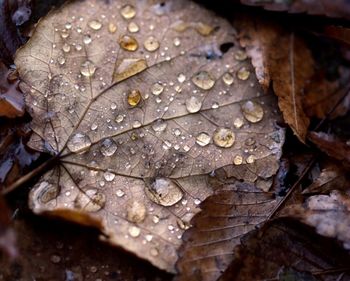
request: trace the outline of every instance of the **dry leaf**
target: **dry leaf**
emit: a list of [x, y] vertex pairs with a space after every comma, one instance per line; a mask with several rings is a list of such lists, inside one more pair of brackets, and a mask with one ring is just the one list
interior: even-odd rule
[[341, 161], [344, 166], [348, 168], [350, 167], [350, 151], [348, 143], [337, 138], [335, 135], [322, 132], [310, 132], [308, 137], [320, 150], [324, 152], [331, 157]]
[[306, 202], [304, 206], [298, 205], [291, 206], [283, 212], [286, 215], [300, 220], [306, 224], [315, 227], [317, 232], [321, 235], [328, 237], [336, 238], [342, 242], [345, 249], [350, 250], [350, 200], [349, 196], [343, 194], [338, 191], [333, 191], [328, 195], [319, 195], [311, 196]]
[[249, 5], [259, 6], [263, 6], [265, 9], [275, 11], [287, 11], [290, 13], [307, 13], [311, 15], [325, 15], [331, 17], [339, 17], [350, 18], [350, 8], [348, 2], [345, 0], [337, 0], [333, 1], [323, 0], [293, 0], [289, 1], [271, 0], [264, 1], [256, 0], [241, 0], [241, 3]]
[[295, 135], [304, 143], [309, 123], [309, 119], [303, 110], [302, 99], [304, 89], [313, 74], [314, 61], [309, 50], [303, 41], [293, 33], [289, 33], [271, 23], [260, 20], [243, 19], [238, 21], [239, 27], [240, 44], [247, 49], [247, 53], [252, 59], [259, 81], [266, 90], [272, 80], [273, 90], [278, 97], [280, 110], [282, 111], [285, 122], [290, 125]]
[[342, 167], [335, 163], [328, 163], [321, 171], [319, 175], [307, 188], [303, 190], [303, 194], [315, 193], [320, 194], [327, 193], [333, 190], [344, 190], [348, 189], [349, 185], [349, 180], [347, 176], [346, 172]]
[[329, 281], [338, 280], [348, 280], [349, 274], [345, 273], [348, 269], [348, 254], [343, 252], [335, 245], [331, 243], [324, 238], [312, 234], [308, 229], [304, 228], [292, 221], [279, 221], [274, 223], [269, 224], [269, 227], [253, 232], [245, 237], [240, 248], [239, 255], [236, 260], [219, 280], [224, 281], [228, 280], [233, 281], [270, 280], [306, 280], [310, 281], [319, 280]]
[[42, 177], [30, 193], [30, 206], [36, 214], [48, 214], [99, 227], [104, 234], [104, 239], [150, 261], [160, 268], [173, 272], [185, 220], [199, 211], [198, 204], [213, 192], [206, 176], [213, 170], [228, 165], [250, 163], [253, 169], [261, 161], [268, 161], [271, 167], [266, 174], [277, 169], [285, 132], [275, 124], [278, 117], [273, 96], [263, 94], [253, 74], [250, 62], [234, 55], [243, 52], [238, 48], [232, 27], [224, 20], [188, 1], [149, 2], [93, 1], [73, 1], [42, 19], [28, 43], [17, 52], [16, 63], [23, 82], [21, 86], [26, 95], [26, 101], [33, 118], [32, 126], [34, 133], [30, 142], [31, 147], [51, 153], [59, 159], [60, 164]]
[[[234, 250], [240, 243], [242, 237], [256, 228], [267, 220], [278, 203], [273, 193], [263, 192], [251, 184], [238, 183], [234, 184], [227, 184], [221, 187], [216, 193], [205, 200], [201, 205], [202, 210], [192, 221], [193, 227], [186, 232], [184, 236], [184, 245], [180, 249], [180, 256], [177, 266], [179, 272], [179, 276], [177, 280], [207, 280], [205, 281], [217, 280], [232, 262], [234, 255]], [[228, 181], [235, 181], [232, 178]]]

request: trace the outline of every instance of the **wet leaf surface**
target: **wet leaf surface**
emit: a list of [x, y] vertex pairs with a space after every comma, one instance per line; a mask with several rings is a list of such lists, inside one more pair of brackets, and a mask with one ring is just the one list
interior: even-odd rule
[[[235, 253], [234, 249], [239, 245], [242, 237], [252, 231], [259, 225], [263, 224], [267, 220], [272, 213], [278, 202], [273, 192], [265, 192], [250, 184], [245, 184], [238, 181], [235, 183], [224, 183], [219, 187], [215, 194], [206, 199], [201, 205], [202, 211], [194, 217], [191, 223], [194, 226], [184, 233], [184, 243], [180, 250], [180, 258], [177, 264], [179, 275], [176, 280], [217, 280], [233, 261]], [[234, 178], [229, 178], [227, 182], [235, 182]]]
[[[251, 57], [258, 78], [263, 87], [267, 90], [271, 81], [274, 92], [278, 97], [278, 105], [283, 114], [284, 120], [291, 128], [300, 141], [305, 142], [306, 135], [310, 121], [303, 108], [302, 98], [304, 89], [314, 73], [314, 61], [310, 51], [301, 38], [296, 35], [276, 26], [274, 23], [259, 19], [253, 21], [249, 19], [242, 19], [239, 23], [240, 44], [247, 49], [248, 56]], [[282, 69], [281, 65], [285, 66]]]
[[70, 3], [41, 20], [29, 42], [18, 52], [15, 61], [22, 80], [21, 88], [26, 94], [26, 102], [33, 119], [32, 123], [33, 135], [29, 143], [31, 147], [58, 157], [61, 163], [43, 176], [30, 193], [30, 206], [36, 214], [49, 214], [84, 224], [96, 226], [104, 233], [104, 239], [150, 261], [160, 268], [173, 272], [179, 246], [188, 219], [200, 210], [198, 204], [213, 192], [206, 176], [215, 169], [227, 166], [231, 175], [267, 190], [271, 184], [271, 176], [276, 173], [285, 131], [275, 124], [279, 117], [273, 96], [264, 94], [255, 78], [252, 67], [239, 48], [231, 26], [224, 20], [188, 1], [150, 2], [105, 2], [92, 0], [83, 2], [78, 1]]
[[304, 206], [299, 205], [291, 206], [285, 211], [285, 214], [298, 219], [306, 224], [315, 227], [318, 234], [328, 237], [336, 238], [342, 242], [345, 249], [350, 250], [350, 223], [349, 219], [350, 199], [347, 194], [343, 194], [335, 190], [327, 195], [318, 195], [312, 196], [305, 202]]
[[268, 228], [252, 232], [252, 233], [244, 238], [237, 259], [223, 275], [219, 280], [222, 281], [231, 280], [247, 281], [250, 280], [319, 280], [348, 280], [350, 277], [347, 272], [349, 270], [348, 265], [349, 255], [345, 252], [340, 250], [334, 242], [312, 234], [309, 229], [304, 228], [292, 221], [280, 222], [270, 224]]

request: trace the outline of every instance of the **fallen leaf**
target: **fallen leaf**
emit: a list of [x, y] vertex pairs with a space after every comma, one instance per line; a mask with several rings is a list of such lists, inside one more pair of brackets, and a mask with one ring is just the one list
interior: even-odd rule
[[349, 145], [348, 143], [337, 138], [335, 135], [329, 134], [322, 132], [310, 132], [308, 137], [320, 150], [324, 152], [331, 157], [332, 157], [343, 162], [342, 163], [346, 168], [350, 167], [350, 154]]
[[328, 237], [336, 238], [342, 242], [345, 249], [350, 250], [350, 199], [348, 195], [343, 194], [335, 190], [328, 195], [315, 195], [307, 199], [304, 206], [298, 205], [291, 206], [287, 209], [283, 211], [285, 215], [298, 219], [304, 223], [313, 227], [315, 227], [316, 231], [321, 235]]
[[350, 277], [348, 273], [349, 268], [347, 262], [349, 258], [348, 253], [342, 251], [331, 241], [319, 236], [313, 235], [309, 229], [304, 228], [292, 221], [278, 221], [269, 224], [267, 228], [255, 231], [244, 237], [236, 260], [222, 276], [219, 280], [224, 281], [228, 280], [232, 281], [269, 280], [306, 280], [310, 281], [317, 280], [348, 280]]
[[350, 17], [350, 8], [347, 1], [345, 0], [328, 1], [322, 0], [297, 0], [287, 1], [271, 0], [267, 1], [253, 0], [241, 0], [241, 3], [248, 5], [263, 6], [265, 10], [280, 11], [287, 11], [290, 13], [307, 13], [311, 15], [325, 15], [331, 17], [343, 17], [349, 19]]
[[18, 86], [18, 79], [13, 75], [13, 71], [7, 69], [7, 68], [0, 60], [0, 117], [6, 117], [10, 118], [19, 117], [23, 116], [25, 111], [24, 106], [24, 101], [23, 94], [19, 91]]
[[349, 185], [349, 180], [347, 176], [346, 172], [342, 167], [335, 163], [328, 163], [321, 171], [319, 175], [307, 188], [303, 190], [303, 194], [307, 194], [314, 193], [321, 194], [328, 193], [332, 190], [346, 190]]
[[266, 182], [264, 189], [271, 183], [269, 178], [276, 173], [285, 131], [276, 125], [279, 116], [275, 109], [275, 97], [263, 93], [254, 76], [248, 60], [234, 59], [235, 54], [241, 54], [232, 27], [224, 20], [189, 1], [147, 2], [132, 1], [125, 5], [118, 1], [98, 1], [70, 2], [41, 20], [28, 43], [17, 52], [15, 61], [22, 80], [21, 87], [26, 94], [26, 102], [33, 119], [32, 124], [33, 134], [29, 144], [32, 148], [47, 152], [59, 159], [60, 164], [42, 176], [30, 193], [30, 206], [36, 214], [48, 214], [99, 227], [107, 241], [134, 253], [162, 269], [173, 272], [186, 219], [199, 211], [198, 204], [213, 192], [208, 182], [208, 174], [219, 167], [246, 164], [252, 170], [241, 177], [245, 180]]
[[[232, 262], [234, 255], [234, 250], [240, 243], [241, 238], [269, 219], [279, 202], [274, 193], [261, 190], [264, 181], [260, 179], [260, 189], [252, 184], [246, 183], [242, 183], [234, 177], [229, 177], [224, 180], [212, 184], [216, 187], [216, 192], [205, 200], [200, 206], [202, 211], [195, 216], [191, 223], [193, 227], [186, 231], [183, 238], [184, 243], [179, 252], [180, 257], [177, 263], [177, 268], [179, 272], [178, 280], [217, 280]], [[260, 173], [250, 167], [245, 167], [246, 171], [256, 175]], [[221, 179], [226, 177], [219, 174], [217, 178]], [[232, 176], [229, 170], [224, 174]], [[266, 173], [266, 165], [264, 165]], [[255, 184], [259, 184], [258, 180]]]
[[295, 135], [304, 143], [310, 121], [303, 109], [302, 100], [304, 89], [314, 72], [314, 62], [311, 53], [301, 38], [292, 33], [287, 32], [270, 22], [257, 19], [253, 20], [244, 18], [237, 21], [239, 25], [239, 30], [240, 44], [247, 49], [247, 53], [252, 59], [252, 63], [255, 68], [257, 76], [264, 89], [267, 90], [271, 80], [275, 94], [278, 96], [278, 105], [283, 114], [284, 121], [292, 128]]

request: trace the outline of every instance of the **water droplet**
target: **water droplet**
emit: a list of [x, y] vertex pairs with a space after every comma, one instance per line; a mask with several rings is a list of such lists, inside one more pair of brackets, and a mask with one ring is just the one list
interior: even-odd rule
[[190, 222], [194, 215], [194, 213], [187, 213], [180, 218], [182, 219], [178, 219], [177, 222], [177, 223], [180, 228], [181, 229], [186, 230], [190, 228], [191, 226]]
[[146, 50], [152, 52], [156, 51], [159, 47], [160, 46], [159, 42], [155, 37], [151, 36], [147, 38], [144, 42], [144, 46]]
[[50, 261], [55, 264], [56, 264], [60, 263], [61, 259], [62, 258], [58, 255], [55, 254], [50, 257]]
[[107, 182], [110, 182], [114, 180], [115, 176], [115, 174], [111, 172], [107, 171], [104, 173], [104, 177]]
[[57, 58], [57, 62], [61, 65], [65, 64], [66, 60], [65, 57], [61, 56]]
[[233, 76], [229, 73], [228, 72], [224, 74], [222, 78], [224, 83], [229, 86], [232, 84], [233, 84], [234, 80]]
[[131, 226], [130, 228], [129, 226], [128, 232], [130, 236], [135, 238], [139, 236], [141, 232], [140, 228], [135, 226]]
[[182, 73], [180, 73], [177, 77], [177, 79], [179, 83], [183, 83], [186, 79], [186, 76]]
[[116, 116], [115, 120], [117, 123], [121, 123], [123, 121], [124, 117], [124, 116], [120, 114]]
[[159, 119], [155, 121], [152, 125], [152, 129], [156, 132], [161, 132], [165, 131], [165, 130], [167, 126], [167, 122], [163, 121], [165, 120]]
[[199, 205], [201, 202], [201, 200], [197, 198], [196, 199], [195, 197], [194, 202], [195, 205]]
[[214, 132], [213, 136], [213, 140], [215, 144], [219, 147], [228, 148], [232, 146], [234, 144], [235, 140], [235, 135], [232, 130], [225, 128], [219, 128]]
[[108, 138], [104, 140], [103, 141], [101, 145], [100, 150], [103, 156], [109, 157], [113, 155], [116, 152], [117, 148], [117, 144], [111, 139]]
[[127, 204], [127, 219], [131, 222], [135, 223], [139, 223], [143, 222], [146, 216], [146, 209], [145, 205], [141, 202], [135, 201], [129, 201]]
[[211, 107], [212, 109], [216, 109], [219, 108], [219, 103], [215, 102], [214, 102]]
[[96, 273], [98, 269], [97, 268], [96, 266], [91, 266], [90, 268], [90, 272], [95, 273]]
[[84, 44], [88, 45], [89, 44], [92, 42], [91, 36], [89, 35], [85, 35], [83, 39]]
[[250, 74], [249, 70], [246, 69], [246, 67], [244, 67], [240, 68], [237, 72], [237, 77], [241, 80], [247, 80], [249, 78]]
[[82, 49], [82, 45], [81, 44], [77, 44], [76, 43], [75, 48], [77, 51], [81, 51]]
[[132, 52], [137, 50], [138, 48], [138, 43], [134, 37], [126, 35], [124, 35], [120, 38], [119, 43], [120, 47], [123, 49], [127, 51], [131, 51]]
[[151, 248], [150, 251], [151, 256], [158, 256], [159, 252], [158, 249], [154, 248]]
[[98, 128], [98, 125], [95, 123], [93, 123], [90, 128], [93, 132], [94, 131]]
[[254, 155], [250, 155], [246, 158], [246, 162], [249, 164], [250, 164], [254, 163], [256, 159]]
[[186, 108], [189, 113], [195, 113], [199, 111], [201, 109], [202, 103], [197, 97], [191, 96], [193, 97], [187, 98], [185, 102], [186, 104]]
[[124, 19], [130, 19], [134, 17], [135, 17], [136, 13], [136, 9], [131, 5], [126, 5], [122, 7], [120, 11], [121, 14]]
[[58, 186], [59, 185], [53, 185], [45, 181], [43, 183], [42, 181], [37, 189], [39, 194], [38, 198], [40, 199], [41, 203], [45, 204], [58, 197], [60, 190]]
[[154, 83], [151, 87], [151, 90], [152, 94], [157, 96], [161, 94], [163, 92], [164, 88], [164, 86], [160, 83], [156, 82], [158, 83]]
[[108, 27], [108, 31], [113, 34], [114, 33], [117, 31], [117, 26], [113, 23], [109, 23]]
[[239, 129], [240, 128], [242, 127], [244, 123], [242, 119], [240, 118], [236, 118], [234, 121], [234, 126]]
[[243, 60], [247, 59], [247, 55], [245, 51], [241, 50], [238, 50], [235, 54], [234, 56], [236, 60], [241, 61], [245, 61]]
[[160, 205], [165, 206], [171, 206], [175, 204], [181, 200], [183, 196], [183, 194], [179, 186], [173, 181], [169, 179], [165, 178], [156, 178], [153, 182], [146, 187], [145, 192], [149, 199], [154, 202]]
[[91, 142], [90, 138], [86, 135], [82, 133], [76, 133], [71, 137], [67, 143], [67, 146], [70, 151], [74, 153], [79, 153], [85, 151], [90, 148], [91, 144]]
[[74, 202], [76, 208], [81, 209], [88, 212], [96, 212], [103, 208], [106, 202], [106, 198], [104, 194], [100, 192], [99, 192], [95, 189], [90, 189], [85, 191], [85, 193], [80, 193], [77, 197]]
[[203, 132], [199, 134], [196, 138], [196, 143], [201, 146], [205, 146], [209, 144], [211, 140], [211, 138], [207, 133]]
[[115, 67], [113, 75], [113, 82], [119, 82], [128, 78], [142, 71], [148, 67], [147, 62], [143, 59], [124, 59], [121, 61], [116, 61]]
[[173, 42], [174, 46], [178, 47], [179, 45], [180, 47], [181, 42], [179, 38], [177, 37], [175, 38], [174, 38]]
[[152, 219], [153, 223], [157, 224], [158, 222], [159, 224], [160, 218], [156, 215], [154, 215]]
[[143, 124], [139, 121], [137, 120], [133, 122], [132, 127], [135, 128], [140, 128], [142, 125]]
[[120, 189], [119, 188], [116, 192], [117, 197], [123, 197], [125, 194], [126, 193], [122, 190]]
[[252, 123], [256, 123], [262, 120], [264, 113], [262, 106], [256, 102], [252, 101], [246, 101], [241, 107], [242, 112], [244, 117], [250, 122]]
[[88, 26], [94, 30], [98, 30], [101, 29], [102, 25], [102, 23], [100, 21], [96, 20], [91, 20], [88, 24]]
[[241, 165], [243, 162], [243, 157], [239, 155], [236, 155], [233, 160], [233, 163], [236, 165]]
[[112, 109], [110, 110], [115, 110], [117, 107], [116, 103], [112, 103], [110, 107]]
[[68, 38], [69, 34], [70, 33], [66, 31], [62, 31], [61, 33], [61, 37], [64, 39]]
[[87, 60], [81, 64], [80, 71], [81, 74], [86, 77], [90, 77], [93, 76], [96, 70], [96, 68], [94, 64], [89, 60]]
[[139, 31], [139, 26], [134, 22], [130, 22], [128, 25], [128, 31], [132, 33], [135, 33]]
[[193, 23], [192, 25], [196, 31], [200, 34], [204, 36], [207, 36], [211, 34], [214, 30], [214, 28], [213, 27], [208, 25], [201, 22], [195, 22], [197, 23]]
[[140, 102], [142, 97], [140, 91], [138, 90], [133, 90], [129, 92], [127, 98], [128, 104], [133, 107], [137, 106]]
[[70, 46], [68, 43], [64, 43], [62, 47], [62, 50], [67, 53], [69, 52], [71, 47]]
[[214, 78], [206, 71], [201, 71], [197, 73], [192, 77], [192, 82], [198, 87], [204, 90], [208, 90], [212, 88], [214, 86], [215, 82]]
[[65, 24], [65, 28], [68, 30], [71, 29], [72, 25], [70, 22], [68, 22]]

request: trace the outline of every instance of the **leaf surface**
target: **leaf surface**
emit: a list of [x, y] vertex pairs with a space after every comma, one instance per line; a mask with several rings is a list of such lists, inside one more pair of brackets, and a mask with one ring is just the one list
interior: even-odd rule
[[[188, 1], [147, 2], [99, 1], [90, 0], [85, 2], [74, 1], [51, 13], [39, 23], [31, 39], [17, 54], [16, 62], [22, 81], [21, 87], [26, 94], [26, 101], [33, 118], [32, 125], [33, 135], [29, 144], [35, 149], [48, 152], [59, 158], [60, 164], [45, 174], [30, 193], [30, 207], [38, 214], [50, 214], [81, 223], [98, 227], [104, 235], [104, 239], [150, 261], [160, 268], [173, 272], [181, 237], [190, 217], [199, 211], [198, 204], [213, 192], [208, 182], [208, 174], [217, 168], [248, 163], [253, 167], [268, 159], [272, 163], [270, 171], [277, 170], [281, 146], [284, 140], [284, 131], [275, 124], [279, 117], [273, 97], [263, 93], [253, 74], [251, 65], [238, 46], [232, 27], [224, 20]], [[250, 176], [253, 180], [269, 178], [272, 174], [251, 172]]]

